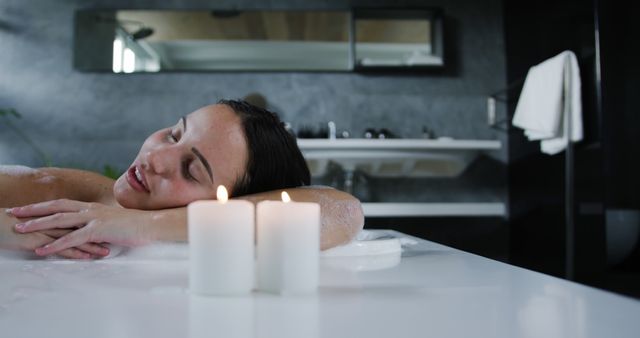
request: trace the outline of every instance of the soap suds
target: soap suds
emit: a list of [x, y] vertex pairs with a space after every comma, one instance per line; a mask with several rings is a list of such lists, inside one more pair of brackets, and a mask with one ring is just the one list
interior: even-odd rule
[[[353, 239], [362, 228], [364, 224], [354, 227], [352, 225], [354, 215], [362, 215], [362, 211], [360, 203], [350, 200], [337, 200], [317, 191], [311, 191], [311, 193], [320, 205], [322, 214], [321, 221], [321, 247], [324, 248], [341, 244], [347, 243]], [[331, 218], [326, 216], [331, 214]], [[340, 243], [335, 243], [337, 239]]]
[[55, 182], [57, 178], [55, 176], [49, 175], [45, 175], [37, 179], [36, 180], [35, 182], [39, 184], [51, 184]]

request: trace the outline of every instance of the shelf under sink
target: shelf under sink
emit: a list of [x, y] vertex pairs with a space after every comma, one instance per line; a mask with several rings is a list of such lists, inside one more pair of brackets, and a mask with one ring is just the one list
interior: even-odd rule
[[369, 175], [377, 177], [453, 177], [462, 173], [473, 160], [482, 152], [501, 149], [501, 141], [491, 140], [461, 140], [446, 138], [441, 139], [298, 139], [298, 144], [308, 163], [312, 176], [316, 177], [325, 175], [330, 163], [338, 164], [346, 171], [361, 171]]

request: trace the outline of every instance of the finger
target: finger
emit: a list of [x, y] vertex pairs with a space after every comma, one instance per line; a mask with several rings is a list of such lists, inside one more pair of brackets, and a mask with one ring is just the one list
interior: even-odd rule
[[44, 246], [35, 249], [35, 253], [38, 255], [43, 256], [54, 254], [66, 249], [77, 247], [81, 245], [86, 243], [88, 240], [86, 233], [83, 229], [79, 229], [68, 234]]
[[[74, 248], [64, 250], [56, 254], [64, 257], [76, 259], [97, 258], [106, 256], [110, 253], [110, 249], [106, 246], [93, 243], [87, 243]], [[47, 242], [44, 242], [34, 247], [34, 248], [42, 246], [73, 231], [74, 230], [58, 229], [54, 229], [50, 230], [44, 230], [39, 233], [45, 234], [50, 237]]]
[[75, 212], [87, 209], [90, 207], [91, 203], [72, 200], [64, 199], [55, 200], [32, 204], [20, 207], [15, 207], [8, 210], [7, 212], [19, 218], [44, 216], [62, 212]]
[[34, 249], [45, 245], [51, 243], [56, 239], [41, 233], [33, 233], [31, 234], [18, 235], [21, 236], [19, 241], [19, 245], [18, 249], [23, 250], [34, 250]]
[[42, 230], [38, 232], [48, 235], [46, 236], [49, 236], [55, 238], [59, 238], [67, 234], [72, 231], [74, 231], [74, 229], [49, 229], [45, 230]]
[[94, 258], [90, 253], [82, 251], [78, 249], [74, 248], [70, 248], [61, 251], [57, 253], [57, 255], [65, 258], [74, 259], [82, 259], [84, 260]]
[[[109, 255], [110, 250], [107, 246], [94, 243], [87, 243], [76, 247], [80, 250], [91, 254], [96, 256], [101, 257]], [[49, 236], [54, 238], [54, 239], [62, 237], [67, 234], [75, 230], [59, 229], [53, 229], [47, 230], [39, 231]], [[43, 244], [38, 246], [45, 245]]]
[[103, 257], [109, 255], [110, 251], [110, 249], [105, 246], [93, 243], [87, 243], [79, 246], [76, 248], [82, 251], [98, 257]]
[[[22, 246], [18, 249], [26, 250], [30, 251], [42, 246], [51, 243], [56, 239], [41, 233], [35, 232], [37, 233], [30, 234], [20, 235], [25, 237], [21, 240]], [[58, 253], [62, 257], [74, 259], [88, 259], [96, 257], [103, 257], [101, 256], [95, 256], [88, 252], [84, 252], [78, 249], [74, 248], [63, 250]]]
[[59, 228], [66, 228], [79, 227], [85, 225], [83, 218], [79, 213], [57, 213], [52, 215], [30, 220], [22, 223], [17, 223], [14, 227], [17, 232], [21, 233], [25, 233], [43, 230]]

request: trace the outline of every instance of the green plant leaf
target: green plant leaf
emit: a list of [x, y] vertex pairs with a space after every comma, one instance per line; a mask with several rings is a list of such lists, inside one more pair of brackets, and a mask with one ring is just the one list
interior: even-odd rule
[[4, 109], [0, 109], [0, 116], [8, 116], [12, 115], [17, 118], [21, 118], [22, 116], [14, 109], [10, 108], [6, 108]]
[[114, 180], [118, 178], [121, 174], [120, 172], [111, 166], [109, 165], [104, 165], [102, 174], [107, 177], [114, 179]]

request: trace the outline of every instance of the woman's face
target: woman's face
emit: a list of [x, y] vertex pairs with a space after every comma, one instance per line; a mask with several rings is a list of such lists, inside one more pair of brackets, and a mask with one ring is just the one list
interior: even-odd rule
[[248, 148], [240, 119], [231, 108], [225, 105], [217, 104], [201, 108], [179, 120], [174, 126], [157, 131], [147, 138], [131, 166], [114, 184], [114, 195], [119, 204], [126, 208], [147, 209], [159, 209], [184, 206], [193, 201], [204, 199], [215, 199], [216, 186], [223, 185], [230, 191], [237, 181], [244, 176], [248, 159]]

